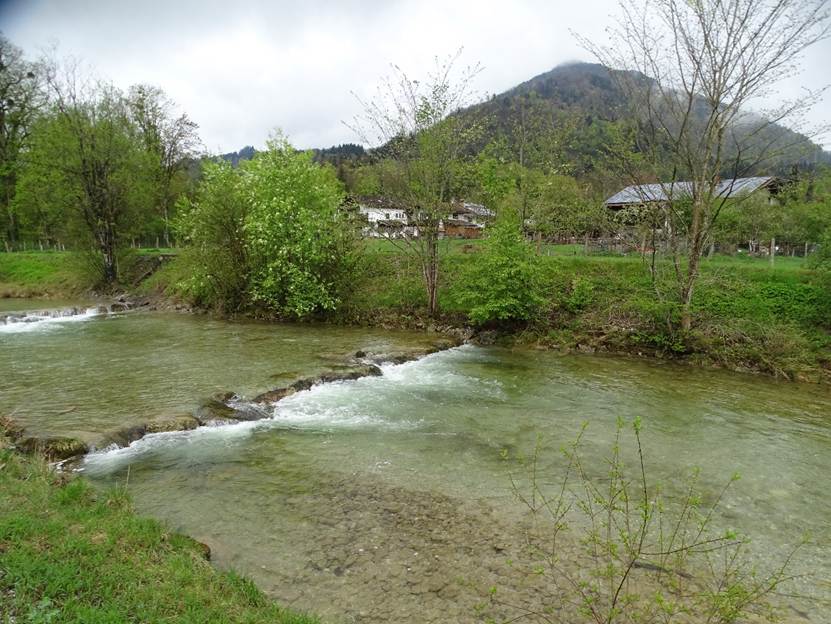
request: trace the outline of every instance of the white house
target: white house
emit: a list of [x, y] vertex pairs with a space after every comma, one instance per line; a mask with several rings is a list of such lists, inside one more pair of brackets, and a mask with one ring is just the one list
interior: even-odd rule
[[[363, 237], [386, 238], [418, 237], [419, 233], [417, 225], [418, 216], [413, 217], [413, 213], [395, 200], [384, 197], [356, 197], [359, 213], [367, 223], [362, 229]], [[450, 214], [439, 222], [439, 236], [464, 238], [478, 238], [488, 221], [495, 216], [495, 212], [482, 205], [468, 202], [457, 201], [453, 203]]]
[[382, 238], [399, 238], [406, 235], [413, 236], [419, 235], [416, 227], [410, 225], [407, 212], [403, 206], [388, 198], [380, 197], [362, 197], [357, 199], [359, 213], [367, 220], [367, 225], [362, 229], [362, 233], [365, 237]]

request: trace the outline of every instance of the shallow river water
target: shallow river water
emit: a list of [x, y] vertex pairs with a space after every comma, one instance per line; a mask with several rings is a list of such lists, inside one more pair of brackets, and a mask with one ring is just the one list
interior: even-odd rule
[[[270, 420], [145, 437], [128, 448], [89, 454], [81, 470], [98, 485], [127, 485], [138, 509], [210, 545], [216, 565], [241, 570], [282, 603], [317, 613], [332, 622], [472, 622], [518, 615], [511, 607], [486, 605], [489, 587], [507, 602], [536, 608], [547, 594], [545, 579], [520, 571], [525, 508], [516, 502], [509, 475], [523, 472], [518, 459], [540, 445], [540, 481], [554, 487], [564, 471], [558, 448], [574, 439], [585, 422], [584, 459], [591, 475], [602, 476], [618, 419], [642, 418], [647, 473], [671, 493], [680, 490], [685, 474], [698, 465], [705, 494], [713, 496], [736, 471], [742, 477], [729, 491], [713, 523], [721, 529], [735, 528], [753, 538], [751, 563], [764, 568], [782, 559], [806, 533], [811, 541], [799, 551], [791, 572], [808, 575], [787, 591], [815, 596], [819, 602], [791, 601], [784, 614], [791, 621], [828, 622], [831, 561], [831, 499], [827, 495], [831, 463], [831, 395], [826, 387], [781, 383], [771, 379], [616, 358], [563, 356], [548, 352], [464, 346], [401, 365], [383, 365], [384, 376], [319, 386], [276, 403]], [[48, 433], [94, 434], [119, 424], [192, 409], [199, 399], [223, 389], [249, 397], [294, 374], [315, 372], [359, 349], [380, 352], [424, 345], [428, 336], [372, 330], [234, 323], [180, 315], [127, 313], [0, 335], [0, 412], [13, 413], [31, 429]], [[635, 459], [630, 436], [623, 438], [625, 459]]]

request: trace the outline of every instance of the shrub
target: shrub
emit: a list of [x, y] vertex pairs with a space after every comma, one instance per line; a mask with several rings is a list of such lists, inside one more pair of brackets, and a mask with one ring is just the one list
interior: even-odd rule
[[243, 190], [244, 199], [250, 207], [244, 230], [251, 263], [251, 298], [285, 316], [302, 317], [317, 311], [335, 309], [338, 303], [338, 277], [343, 275], [343, 263], [350, 256], [352, 235], [348, 222], [338, 211], [343, 198], [341, 186], [332, 168], [320, 166], [313, 162], [311, 153], [296, 152], [283, 138], [270, 140], [266, 150], [244, 165]]
[[304, 317], [316, 312], [333, 310], [339, 303], [356, 261], [353, 252], [354, 229], [339, 209], [342, 198], [341, 186], [331, 168], [318, 166], [310, 154], [296, 151], [280, 137], [269, 141], [267, 150], [235, 169], [227, 163], [207, 163], [204, 178], [192, 202], [183, 202], [180, 208], [179, 231], [190, 245], [183, 258], [192, 266], [192, 275], [180, 284], [179, 289], [198, 304], [232, 311], [255, 303], [285, 317]]
[[516, 608], [519, 618], [540, 622], [594, 622], [598, 624], [629, 624], [651, 622], [708, 622], [714, 624], [732, 624], [752, 614], [774, 621], [775, 613], [768, 599], [790, 578], [787, 574], [793, 552], [767, 572], [756, 572], [750, 563], [749, 539], [732, 530], [719, 530], [713, 523], [727, 491], [739, 477], [734, 474], [715, 496], [706, 496], [700, 486], [700, 472], [694, 469], [675, 496], [668, 495], [650, 477], [641, 438], [641, 421], [636, 418], [633, 424], [632, 464], [625, 462], [624, 422], [618, 419], [616, 435], [602, 474], [593, 474], [583, 460], [582, 443], [586, 426], [573, 443], [563, 449], [565, 467], [561, 477], [552, 481], [541, 472], [539, 446], [529, 461], [523, 463], [525, 471], [511, 475], [513, 489], [520, 503], [531, 511], [534, 521], [527, 537], [529, 560], [530, 574], [543, 578], [550, 594], [544, 610], [500, 602], [499, 587], [490, 590], [493, 603]]
[[491, 228], [481, 252], [476, 255], [472, 268], [460, 288], [460, 298], [469, 308], [469, 318], [476, 326], [490, 323], [527, 321], [533, 318], [546, 301], [541, 293], [542, 285], [540, 266], [533, 249], [525, 240], [516, 221], [508, 217], [504, 217]]

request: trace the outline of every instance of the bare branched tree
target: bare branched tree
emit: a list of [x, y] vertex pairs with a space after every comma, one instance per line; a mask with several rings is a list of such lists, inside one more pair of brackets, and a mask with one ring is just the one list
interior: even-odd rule
[[[794, 147], [794, 143], [809, 143], [800, 117], [815, 102], [823, 89], [808, 91], [760, 114], [752, 111], [772, 95], [772, 87], [782, 79], [795, 74], [803, 51], [829, 34], [829, 4], [822, 0], [622, 0], [616, 25], [609, 31], [609, 43], [601, 46], [581, 38], [583, 45], [611, 70], [638, 122], [634, 164], [626, 168], [633, 184], [660, 181], [664, 187], [664, 205], [673, 255], [683, 330], [690, 329], [692, 299], [706, 242], [724, 204], [732, 196], [728, 181], [758, 170], [772, 157]], [[786, 132], [776, 124], [783, 124], [798, 132]]]
[[395, 174], [384, 186], [384, 194], [404, 204], [412, 229], [391, 240], [416, 259], [422, 271], [430, 315], [438, 313], [439, 255], [439, 241], [442, 225], [451, 212], [453, 196], [465, 147], [470, 144], [479, 124], [452, 114], [477, 99], [471, 89], [473, 80], [481, 70], [479, 64], [458, 69], [457, 64], [461, 54], [460, 50], [443, 61], [437, 58], [434, 71], [423, 81], [411, 78], [398, 66], [393, 66], [393, 75], [384, 79], [372, 100], [365, 100], [355, 95], [364, 111], [347, 125], [368, 145], [375, 148], [375, 156], [392, 161]]
[[141, 84], [131, 87], [127, 97], [131, 114], [139, 130], [144, 147], [152, 157], [155, 166], [156, 190], [155, 204], [157, 210], [163, 221], [164, 229], [163, 233], [165, 246], [170, 248], [170, 212], [175, 199], [179, 194], [175, 184], [177, 176], [182, 173], [187, 165], [187, 159], [195, 157], [201, 145], [198, 133], [198, 125], [184, 113], [176, 115], [175, 104], [159, 87]]

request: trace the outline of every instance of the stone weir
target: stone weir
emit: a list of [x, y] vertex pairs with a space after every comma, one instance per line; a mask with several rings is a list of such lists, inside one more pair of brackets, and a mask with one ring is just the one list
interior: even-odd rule
[[135, 302], [126, 298], [126, 296], [122, 296], [113, 302], [105, 304], [101, 303], [89, 306], [74, 306], [51, 309], [33, 310], [0, 314], [0, 326], [9, 328], [31, 326], [38, 323], [58, 321], [121, 313], [143, 306], [143, 302]]
[[199, 403], [192, 413], [161, 418], [115, 430], [103, 436], [99, 442], [89, 444], [74, 438], [62, 436], [31, 436], [17, 423], [10, 418], [0, 416], [0, 434], [4, 433], [18, 450], [31, 454], [38, 454], [61, 467], [71, 467], [89, 452], [126, 447], [148, 434], [192, 430], [199, 427], [218, 426], [270, 418], [270, 407], [286, 397], [321, 384], [355, 380], [365, 377], [382, 375], [381, 364], [400, 364], [461, 345], [471, 336], [459, 334], [443, 337], [428, 347], [414, 350], [380, 353], [357, 351], [341, 365], [313, 376], [300, 377], [283, 386], [278, 387], [258, 395], [250, 400], [244, 400], [232, 392], [218, 394]]

